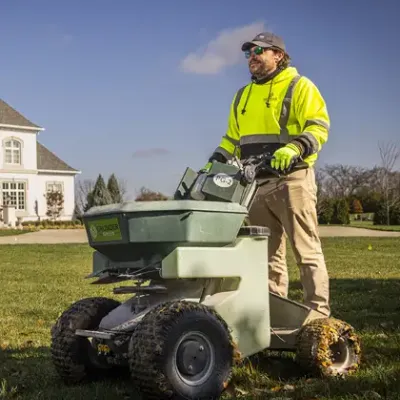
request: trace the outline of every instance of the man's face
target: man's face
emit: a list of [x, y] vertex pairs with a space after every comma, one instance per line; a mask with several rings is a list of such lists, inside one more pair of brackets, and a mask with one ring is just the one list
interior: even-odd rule
[[277, 54], [271, 49], [267, 49], [256, 46], [253, 46], [251, 49], [245, 52], [245, 55], [248, 60], [249, 70], [251, 74], [257, 77], [261, 77], [266, 75], [272, 72], [276, 69], [279, 58], [279, 54]]

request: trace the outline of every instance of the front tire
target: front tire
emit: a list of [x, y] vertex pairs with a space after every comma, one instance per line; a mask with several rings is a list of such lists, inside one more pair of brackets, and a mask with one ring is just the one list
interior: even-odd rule
[[361, 347], [360, 340], [353, 327], [346, 322], [333, 318], [324, 318], [311, 321], [301, 329], [297, 339], [297, 352], [296, 357], [297, 361], [302, 367], [311, 372], [324, 377], [335, 376], [339, 376], [343, 377], [352, 374], [358, 370], [361, 359]]
[[231, 377], [231, 373], [235, 352], [226, 323], [218, 316], [216, 312], [201, 304], [183, 301], [165, 303], [148, 312], [136, 328], [131, 338], [129, 353], [129, 360], [131, 375], [134, 384], [144, 398], [163, 399], [171, 398], [178, 399], [218, 399], [226, 387]]
[[51, 333], [51, 353], [53, 364], [58, 374], [66, 384], [76, 384], [88, 379], [95, 378], [102, 369], [95, 365], [91, 360], [89, 352], [93, 352], [90, 342], [87, 338], [78, 336], [74, 333], [78, 329], [82, 329], [93, 330], [97, 329], [102, 319], [111, 311], [120, 305], [120, 302], [109, 298], [99, 297], [81, 299], [71, 305], [67, 310], [63, 312], [53, 327]]

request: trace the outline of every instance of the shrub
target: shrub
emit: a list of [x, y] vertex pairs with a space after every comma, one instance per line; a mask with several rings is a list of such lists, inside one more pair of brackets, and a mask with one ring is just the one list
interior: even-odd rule
[[[386, 206], [383, 201], [378, 206], [377, 210], [374, 215], [373, 222], [374, 225], [387, 225], [387, 210]], [[400, 205], [390, 207], [389, 212], [389, 225], [400, 225]]]
[[64, 221], [60, 220], [54, 221], [46, 219], [38, 221], [26, 221], [22, 222], [22, 226], [25, 227], [35, 227], [39, 229], [79, 229], [84, 227], [82, 223], [78, 220], [68, 221]]
[[319, 224], [329, 224], [332, 222], [332, 218], [334, 213], [334, 202], [330, 199], [324, 199], [320, 201], [318, 209], [319, 209], [318, 220]]
[[339, 224], [346, 225], [350, 223], [349, 207], [348, 203], [346, 199], [336, 199], [334, 205], [334, 212], [332, 218], [332, 223], [335, 224]]
[[45, 194], [47, 206], [47, 210], [46, 215], [52, 219], [55, 220], [60, 216], [64, 206], [64, 197], [62, 192], [60, 191], [50, 191]]

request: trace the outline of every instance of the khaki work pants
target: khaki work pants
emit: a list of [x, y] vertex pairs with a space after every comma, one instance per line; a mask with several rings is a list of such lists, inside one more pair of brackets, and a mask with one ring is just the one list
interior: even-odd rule
[[283, 178], [271, 177], [260, 187], [249, 212], [249, 220], [252, 225], [260, 225], [268, 227], [272, 233], [269, 239], [269, 283], [270, 291], [284, 297], [288, 297], [288, 274], [286, 262], [286, 235], [289, 240], [300, 272], [300, 278], [303, 289], [305, 305], [317, 310], [328, 316], [330, 315], [329, 296], [329, 279], [318, 233], [318, 226], [316, 209], [317, 195], [316, 197], [317, 188], [315, 180], [315, 173], [313, 168], [295, 171]]

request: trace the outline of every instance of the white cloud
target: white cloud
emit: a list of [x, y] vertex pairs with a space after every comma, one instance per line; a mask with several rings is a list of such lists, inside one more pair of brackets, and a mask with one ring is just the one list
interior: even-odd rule
[[220, 72], [225, 68], [237, 64], [243, 60], [243, 55], [240, 48], [242, 43], [247, 40], [251, 40], [256, 34], [265, 30], [263, 22], [256, 22], [251, 24], [221, 31], [216, 38], [212, 40], [206, 45], [204, 49], [199, 49], [195, 52], [189, 54], [181, 61], [181, 67], [184, 72], [199, 74], [216, 74]]

